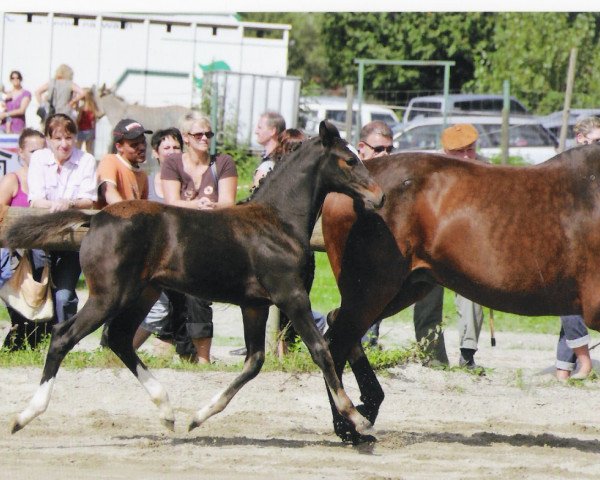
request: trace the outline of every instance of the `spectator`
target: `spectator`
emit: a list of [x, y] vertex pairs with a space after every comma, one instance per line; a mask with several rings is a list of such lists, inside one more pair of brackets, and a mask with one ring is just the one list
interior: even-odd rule
[[260, 115], [255, 131], [257, 141], [264, 149], [261, 158], [261, 162], [254, 173], [253, 182], [254, 187], [258, 186], [260, 179], [266, 176], [269, 171], [273, 168], [273, 160], [272, 155], [278, 144], [278, 137], [286, 128], [285, 120], [279, 113], [268, 111]]
[[[556, 364], [556, 377], [562, 381], [572, 378], [577, 379], [584, 379], [589, 375], [593, 367], [589, 350], [590, 336], [581, 315], [567, 315], [560, 317], [561, 323], [561, 328], [557, 345]], [[575, 139], [578, 145], [588, 145], [600, 142], [600, 117], [587, 117], [578, 121], [574, 127]], [[573, 375], [577, 362], [579, 365], [579, 371]]]
[[278, 134], [277, 144], [276, 148], [272, 151], [271, 156], [274, 162], [278, 161], [284, 156], [296, 150], [307, 137], [302, 131], [294, 128], [289, 128]]
[[[306, 138], [306, 136], [302, 131], [293, 128], [289, 128], [280, 133], [277, 140], [277, 145], [270, 155], [270, 159], [263, 162], [261, 166], [265, 165], [266, 175], [272, 170], [274, 166], [281, 158], [297, 149]], [[278, 355], [280, 358], [287, 353], [290, 344], [296, 340], [297, 334], [287, 316], [281, 313], [280, 318], [280, 338], [278, 344]], [[326, 320], [323, 314], [313, 310], [312, 314], [319, 331], [323, 334], [326, 324]], [[244, 346], [242, 349], [234, 350], [230, 353], [238, 355], [246, 355], [247, 350]], [[315, 260], [313, 251], [311, 258], [311, 268], [312, 274], [314, 277]], [[313, 278], [309, 282], [311, 287]]]
[[94, 98], [94, 93], [91, 89], [87, 88], [83, 90], [84, 94], [78, 113], [77, 122], [78, 127], [77, 148], [81, 148], [85, 145], [85, 151], [93, 155], [94, 153], [96, 129], [96, 122], [100, 116], [100, 110]]
[[[185, 326], [186, 306], [186, 298], [184, 294], [170, 290], [164, 290], [136, 332], [133, 341], [134, 348], [138, 350], [152, 333], [156, 335], [158, 340], [170, 344], [175, 343], [177, 353], [186, 359], [197, 358], [195, 348]], [[183, 148], [183, 139], [180, 131], [175, 127], [155, 132], [151, 139], [152, 154], [160, 166], [170, 154], [180, 154]], [[160, 172], [158, 172], [149, 183], [150, 189], [149, 200], [162, 201], [164, 197], [162, 189]]]
[[[21, 133], [18, 143], [18, 154], [19, 160], [22, 165], [20, 169], [13, 173], [9, 173], [0, 179], [0, 204], [15, 207], [29, 207], [27, 176], [31, 155], [36, 151], [45, 148], [45, 137], [41, 132], [26, 127]], [[30, 321], [8, 305], [7, 309], [11, 322], [11, 329], [4, 341], [3, 347], [11, 351], [28, 348], [35, 348], [46, 331], [46, 323], [38, 324]], [[12, 274], [9, 250], [3, 248], [1, 255], [1, 278], [3, 283], [9, 279]], [[40, 257], [43, 253], [39, 250], [33, 250], [32, 255]], [[36, 282], [41, 279], [35, 278]], [[30, 254], [26, 250], [25, 254]]]
[[[45, 134], [48, 147], [34, 152], [32, 156], [28, 173], [29, 201], [31, 207], [48, 209], [52, 212], [66, 210], [71, 208], [86, 209], [92, 208], [93, 204], [97, 197], [96, 190], [95, 160], [93, 156], [80, 150], [75, 147], [77, 128], [73, 118], [61, 113], [49, 116], [45, 123]], [[72, 317], [77, 311], [78, 299], [75, 290], [81, 271], [78, 252], [68, 251], [52, 251], [45, 260], [50, 261], [53, 286], [53, 298], [57, 322], [62, 322]], [[34, 258], [34, 269], [43, 268], [43, 264], [37, 263]]]
[[[390, 154], [393, 149], [392, 140], [393, 142], [393, 134], [390, 128], [385, 122], [376, 120], [368, 123], [362, 127], [357, 148], [360, 160], [367, 161], [372, 159]], [[377, 346], [379, 341], [379, 336], [380, 320], [371, 326], [361, 341], [371, 347]]]
[[[429, 350], [432, 354], [434, 360], [447, 364], [448, 360], [445, 348], [443, 332], [436, 332], [436, 327], [442, 324], [444, 287], [437, 285], [424, 298], [415, 304], [413, 318], [417, 342], [426, 337]], [[458, 326], [460, 353], [459, 366], [471, 369], [477, 368], [474, 358], [483, 321], [483, 312], [482, 307], [457, 294], [455, 300], [458, 316]], [[446, 128], [441, 134], [441, 143], [445, 154], [461, 159], [470, 160], [485, 160], [478, 156], [476, 150], [476, 145], [479, 135], [474, 126], [470, 124], [458, 124]]]
[[56, 70], [54, 78], [39, 87], [35, 92], [36, 99], [39, 105], [42, 105], [42, 96], [45, 92], [48, 97], [48, 104], [54, 109], [54, 113], [61, 113], [71, 117], [74, 121], [76, 118], [76, 108], [79, 101], [84, 97], [84, 92], [78, 85], [73, 82], [73, 70], [67, 64], [61, 64]]
[[113, 140], [117, 154], [108, 154], [103, 157], [98, 166], [97, 172], [98, 188], [98, 197], [97, 208], [102, 208], [108, 205], [125, 200], [142, 199], [148, 199], [148, 178], [146, 173], [140, 168], [140, 164], [144, 162], [146, 150], [146, 141], [145, 134], [152, 134], [139, 123], [131, 119], [123, 119], [117, 123], [113, 130]]
[[[186, 150], [183, 154], [176, 153], [167, 157], [161, 167], [162, 187], [166, 204], [196, 209], [216, 209], [235, 205], [237, 185], [237, 171], [233, 159], [228, 155], [220, 154], [213, 157], [210, 154], [210, 139], [214, 136], [209, 119], [193, 112], [184, 117], [181, 124], [181, 129]], [[193, 340], [199, 363], [210, 363], [210, 351], [213, 333], [212, 314], [210, 303], [192, 296], [187, 296], [187, 310], [188, 320], [186, 327]]]
[[366, 124], [361, 130], [360, 137], [357, 147], [359, 153], [359, 157], [363, 160], [368, 160], [382, 156], [388, 155], [392, 152], [393, 148], [392, 142], [393, 138], [393, 134], [390, 128], [385, 122], [376, 120]]
[[159, 169], [157, 173], [151, 178], [149, 185], [149, 200], [158, 201], [162, 202], [164, 198], [162, 187], [162, 180], [160, 170], [163, 161], [170, 155], [174, 153], [180, 153], [183, 149], [183, 139], [180, 131], [176, 128], [170, 128], [155, 132], [151, 139], [152, 155], [157, 161]]
[[31, 101], [31, 93], [22, 87], [22, 76], [19, 71], [13, 70], [10, 74], [10, 80], [12, 85], [12, 89], [6, 93], [4, 100], [5, 104], [5, 111], [0, 113], [0, 131], [4, 133], [13, 133], [18, 134], [22, 132], [26, 124], [25, 113]]

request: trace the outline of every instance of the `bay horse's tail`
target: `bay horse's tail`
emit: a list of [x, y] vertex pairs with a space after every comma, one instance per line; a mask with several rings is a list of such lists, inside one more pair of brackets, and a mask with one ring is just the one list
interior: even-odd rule
[[89, 226], [91, 218], [94, 214], [76, 210], [67, 210], [64, 211], [41, 215], [28, 215], [17, 219], [7, 228], [2, 239], [2, 245], [11, 249], [22, 248], [39, 248], [44, 249], [48, 246], [56, 244], [56, 238], [71, 234], [79, 227]]

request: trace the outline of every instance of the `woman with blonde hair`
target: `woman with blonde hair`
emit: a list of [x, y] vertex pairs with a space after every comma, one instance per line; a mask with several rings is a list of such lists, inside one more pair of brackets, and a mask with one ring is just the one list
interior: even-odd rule
[[[224, 154], [210, 155], [210, 142], [214, 135], [208, 118], [195, 112], [190, 112], [181, 120], [180, 129], [183, 136], [185, 152], [170, 154], [161, 165], [161, 180], [165, 203], [182, 207], [202, 210], [224, 208], [234, 205], [237, 189], [237, 169], [231, 156]], [[195, 346], [198, 363], [210, 363], [210, 351], [213, 333], [212, 314], [210, 303], [195, 297], [186, 296], [187, 316], [186, 328]], [[206, 251], [207, 256], [212, 252]]]
[[42, 95], [46, 94], [48, 102], [48, 115], [56, 113], [61, 113], [69, 116], [76, 121], [76, 108], [79, 101], [83, 98], [84, 94], [83, 90], [77, 84], [73, 82], [73, 70], [67, 64], [61, 64], [56, 70], [54, 78], [39, 87], [35, 92], [35, 97], [39, 105], [43, 104]]

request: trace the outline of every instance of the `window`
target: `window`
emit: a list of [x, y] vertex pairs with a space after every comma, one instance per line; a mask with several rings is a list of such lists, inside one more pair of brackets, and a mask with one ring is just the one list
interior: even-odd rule
[[419, 116], [425, 117], [440, 116], [442, 115], [442, 107], [441, 102], [429, 102], [422, 101], [418, 102], [414, 102], [410, 108], [410, 111], [408, 116], [407, 121], [409, 121]]
[[[551, 146], [555, 144], [554, 140], [548, 132], [540, 125], [531, 124], [529, 125], [513, 125], [509, 126], [509, 147], [530, 147]], [[490, 146], [495, 147], [500, 147], [501, 143], [501, 124], [488, 125], [482, 125], [482, 126], [490, 140]]]
[[[344, 123], [346, 122], [346, 109], [342, 110], [326, 110], [325, 117], [330, 120], [335, 122]], [[352, 120], [352, 124], [356, 124], [357, 120], [357, 112], [353, 110]]]
[[390, 115], [385, 113], [371, 113], [371, 121], [382, 121], [386, 123], [390, 127], [396, 124], [397, 123], [395, 119]]
[[406, 131], [398, 137], [398, 149], [403, 150], [419, 149], [426, 150], [433, 150], [439, 148], [439, 140], [442, 129], [442, 125], [424, 125]]

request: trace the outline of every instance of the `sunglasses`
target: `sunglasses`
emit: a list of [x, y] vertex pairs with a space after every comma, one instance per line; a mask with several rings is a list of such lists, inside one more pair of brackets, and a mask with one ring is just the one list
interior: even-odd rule
[[392, 151], [394, 147], [392, 145], [388, 146], [376, 146], [374, 147], [367, 143], [368, 142], [363, 141], [364, 144], [370, 148], [376, 153], [378, 154], [383, 152], [385, 151], [389, 155]]
[[188, 135], [192, 137], [197, 141], [201, 140], [204, 135], [208, 139], [210, 139], [214, 136], [214, 132], [210, 131], [205, 131], [207, 132], [199, 132], [193, 133], [189, 132]]

